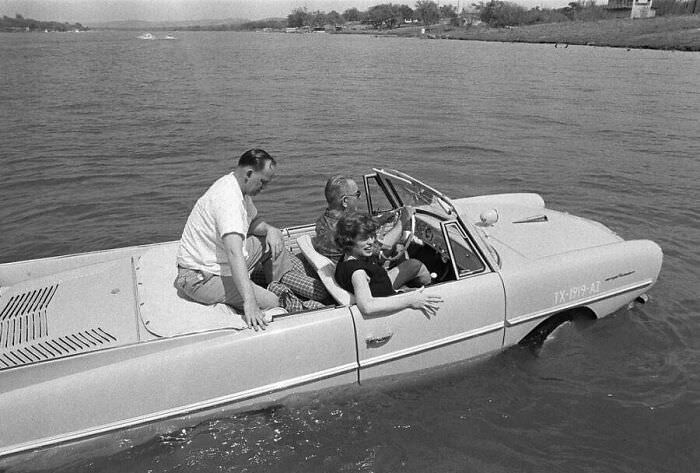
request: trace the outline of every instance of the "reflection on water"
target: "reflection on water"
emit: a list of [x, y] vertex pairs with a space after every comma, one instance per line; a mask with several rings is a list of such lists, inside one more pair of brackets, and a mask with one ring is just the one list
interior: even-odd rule
[[376, 166], [401, 169], [453, 197], [502, 192], [540, 192], [549, 206], [601, 221], [625, 238], [653, 238], [666, 253], [661, 276], [648, 305], [615, 314], [584, 329], [566, 325], [537, 355], [515, 348], [483, 360], [422, 374], [288, 400], [275, 408], [254, 413], [228, 414], [136, 445], [125, 435], [110, 442], [122, 450], [79, 459], [58, 453], [46, 471], [378, 471], [539, 471], [692, 472], [700, 462], [696, 439], [700, 434], [700, 338], [698, 285], [700, 142], [698, 131], [700, 55], [688, 53], [453, 41], [431, 41], [332, 35], [261, 35], [230, 33], [181, 33], [176, 41], [139, 41], [131, 33], [99, 32], [82, 35], [0, 35], [4, 111], [0, 116], [2, 187], [0, 262], [176, 239], [195, 200], [247, 148], [261, 145], [280, 160], [278, 177], [258, 200], [258, 208], [272, 222], [281, 226], [311, 222], [324, 206], [322, 189], [328, 175], [341, 172], [358, 177]]

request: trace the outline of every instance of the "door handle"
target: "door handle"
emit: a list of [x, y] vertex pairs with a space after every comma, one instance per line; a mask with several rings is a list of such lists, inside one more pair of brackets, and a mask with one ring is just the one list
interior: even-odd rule
[[393, 336], [393, 332], [388, 332], [388, 333], [378, 336], [369, 335], [365, 340], [368, 346], [376, 346], [384, 344], [389, 341], [389, 339]]

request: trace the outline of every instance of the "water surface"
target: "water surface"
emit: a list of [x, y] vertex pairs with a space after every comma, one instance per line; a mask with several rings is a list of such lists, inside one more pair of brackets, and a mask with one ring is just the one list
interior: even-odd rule
[[619, 312], [584, 330], [566, 327], [536, 356], [519, 348], [422, 376], [297, 399], [263, 412], [224, 416], [175, 434], [92, 459], [55, 459], [51, 471], [197, 471], [550, 472], [694, 472], [700, 462], [700, 298], [698, 292], [700, 221], [699, 54], [598, 48], [348, 36], [188, 32], [171, 41], [142, 41], [129, 32], [94, 32], [83, 34], [0, 34], [0, 174], [0, 258], [2, 262], [177, 239], [194, 200], [249, 147], [262, 146], [279, 160], [278, 177], [258, 200], [258, 209], [278, 227], [312, 222], [324, 206], [322, 188], [328, 176], [339, 171], [358, 177], [377, 166], [400, 168], [455, 197], [498, 192], [538, 192], [554, 208], [602, 221], [625, 238], [653, 238], [666, 254], [661, 276], [646, 306]]

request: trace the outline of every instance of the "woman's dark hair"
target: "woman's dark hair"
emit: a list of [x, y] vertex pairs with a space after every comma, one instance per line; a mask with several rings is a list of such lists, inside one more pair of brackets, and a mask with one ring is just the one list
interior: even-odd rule
[[335, 242], [342, 251], [346, 253], [354, 246], [356, 240], [360, 240], [375, 236], [378, 225], [371, 216], [362, 214], [352, 214], [341, 217], [336, 226]]
[[258, 172], [265, 168], [267, 162], [270, 160], [271, 166], [275, 166], [276, 162], [274, 158], [265, 151], [261, 149], [250, 149], [242, 154], [238, 162], [238, 166], [241, 167], [247, 166], [252, 167], [254, 171]]

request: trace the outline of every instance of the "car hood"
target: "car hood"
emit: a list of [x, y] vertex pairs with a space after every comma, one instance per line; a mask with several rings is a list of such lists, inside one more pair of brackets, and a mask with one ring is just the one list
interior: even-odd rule
[[[495, 196], [482, 196], [478, 198], [469, 198], [453, 201], [456, 209], [462, 218], [480, 228], [486, 235], [488, 240], [497, 250], [501, 247], [506, 247], [528, 259], [537, 259], [582, 249], [610, 244], [622, 241], [620, 237], [600, 223], [566, 213], [545, 208], [542, 198], [535, 194], [503, 194]], [[494, 210], [498, 217], [494, 224], [486, 224], [481, 221], [481, 216], [488, 213], [494, 216]]]

